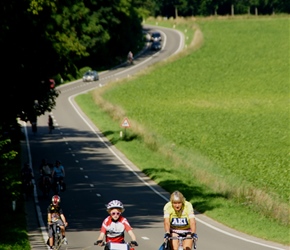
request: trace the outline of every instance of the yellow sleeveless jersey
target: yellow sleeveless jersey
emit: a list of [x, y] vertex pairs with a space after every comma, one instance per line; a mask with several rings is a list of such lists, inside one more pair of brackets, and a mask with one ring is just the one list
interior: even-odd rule
[[185, 201], [184, 207], [179, 211], [175, 211], [171, 203], [171, 202], [166, 203], [164, 207], [164, 218], [169, 218], [170, 220], [170, 228], [172, 229], [185, 230], [190, 229], [190, 225], [189, 220], [191, 218], [195, 218], [193, 207], [191, 203], [187, 201]]

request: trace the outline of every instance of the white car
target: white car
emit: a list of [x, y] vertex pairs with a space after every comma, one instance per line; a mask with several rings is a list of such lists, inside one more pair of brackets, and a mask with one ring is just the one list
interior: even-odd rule
[[95, 81], [99, 80], [99, 76], [97, 72], [98, 71], [87, 71], [83, 76], [83, 80], [84, 82]]

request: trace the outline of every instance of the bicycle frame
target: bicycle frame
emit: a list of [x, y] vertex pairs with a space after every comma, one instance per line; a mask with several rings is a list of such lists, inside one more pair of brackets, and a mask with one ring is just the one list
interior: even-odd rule
[[[169, 237], [168, 240], [178, 240], [179, 242], [178, 246], [178, 250], [184, 250], [183, 247], [183, 241], [187, 239], [193, 240], [193, 248], [196, 249], [196, 240], [190, 236], [179, 236], [181, 235], [177, 236]], [[168, 244], [168, 241], [165, 243]]]
[[53, 185], [54, 193], [57, 195], [59, 195], [61, 191], [63, 183], [63, 180], [59, 177], [55, 177], [53, 180]]
[[59, 224], [54, 224], [52, 225], [53, 229], [53, 243], [55, 247], [56, 250], [59, 250], [63, 242], [61, 231]]

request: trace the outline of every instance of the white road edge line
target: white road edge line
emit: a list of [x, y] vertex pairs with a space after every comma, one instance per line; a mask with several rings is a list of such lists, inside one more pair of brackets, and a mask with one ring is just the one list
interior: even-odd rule
[[[40, 208], [37, 193], [37, 189], [36, 191], [37, 186], [34, 179], [32, 179], [32, 180], [34, 187], [34, 200], [38, 218], [39, 223], [42, 236], [45, 243], [48, 239], [48, 236], [47, 229], [45, 225], [42, 217], [42, 213]], [[26, 139], [27, 152], [29, 161], [29, 163], [30, 165], [32, 161], [31, 154], [29, 139], [27, 131], [26, 123], [24, 122], [23, 121], [23, 126]], [[34, 176], [33, 168], [31, 168], [33, 173]], [[48, 245], [47, 248], [48, 249], [49, 249]]]

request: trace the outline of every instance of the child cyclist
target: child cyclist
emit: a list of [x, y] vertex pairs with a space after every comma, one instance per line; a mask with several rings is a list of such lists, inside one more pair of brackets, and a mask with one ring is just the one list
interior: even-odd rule
[[[129, 234], [132, 240], [131, 243], [130, 241], [131, 246], [138, 246], [137, 242], [136, 241], [136, 237], [132, 230], [132, 228], [126, 218], [122, 216], [122, 214], [125, 210], [123, 204], [118, 200], [113, 200], [107, 204], [107, 211], [110, 215], [103, 221], [100, 234], [97, 241], [94, 243], [97, 245], [102, 246], [104, 238], [107, 243], [125, 243], [124, 235], [125, 231]], [[109, 245], [107, 245], [105, 249], [110, 250]]]
[[49, 240], [48, 238], [47, 244], [49, 245], [50, 249], [54, 249], [53, 246], [54, 242], [53, 241], [53, 224], [59, 224], [60, 226], [61, 232], [63, 239], [64, 244], [66, 245], [69, 243], [68, 242], [65, 236], [65, 228], [68, 224], [63, 212], [62, 207], [61, 209], [60, 202], [61, 200], [59, 196], [58, 195], [54, 195], [52, 198], [52, 203], [48, 206], [47, 210], [48, 228]]

